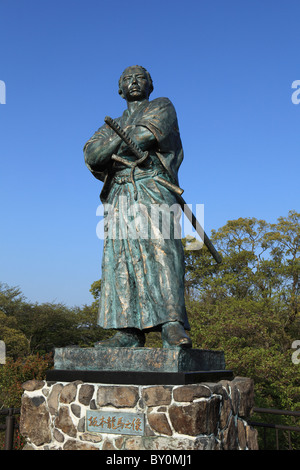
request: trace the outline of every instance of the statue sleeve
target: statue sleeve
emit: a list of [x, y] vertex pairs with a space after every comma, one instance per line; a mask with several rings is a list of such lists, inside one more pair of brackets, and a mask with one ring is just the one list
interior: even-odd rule
[[107, 152], [111, 139], [114, 135], [112, 130], [106, 125], [102, 125], [94, 134], [85, 144], [83, 150], [85, 161], [86, 166], [97, 179], [103, 181], [107, 173], [107, 169], [110, 164], [110, 160], [111, 154]]
[[158, 146], [158, 150], [157, 155], [165, 168], [174, 181], [174, 182], [178, 184], [178, 170], [183, 158], [183, 152], [176, 112], [174, 106], [168, 98], [157, 98], [149, 103], [148, 107], [146, 108], [142, 117], [135, 122], [136, 125], [144, 126], [155, 136]]

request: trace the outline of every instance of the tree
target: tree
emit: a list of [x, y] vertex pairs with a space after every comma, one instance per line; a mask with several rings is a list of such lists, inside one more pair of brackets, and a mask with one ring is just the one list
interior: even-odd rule
[[271, 230], [266, 236], [267, 241], [271, 244], [272, 248], [271, 253], [274, 270], [281, 284], [280, 295], [281, 302], [285, 304], [286, 320], [286, 328], [292, 327], [299, 318], [299, 306], [300, 300], [299, 296], [300, 290], [300, 214], [295, 211], [290, 211], [287, 217], [280, 217], [277, 224], [271, 224]]
[[16, 319], [13, 317], [8, 317], [5, 313], [0, 310], [0, 339], [5, 342], [7, 356], [17, 357], [26, 355], [29, 351], [28, 342], [26, 337], [18, 328]]
[[300, 402], [300, 391], [297, 383], [299, 375], [297, 367], [291, 362], [293, 340], [300, 338], [299, 305], [299, 214], [292, 210], [287, 218], [279, 217], [277, 224], [270, 224], [265, 221], [252, 218], [229, 221], [224, 227], [212, 232], [211, 239], [222, 255], [223, 261], [220, 266], [215, 263], [205, 247], [198, 252], [186, 250], [186, 277], [187, 285], [186, 296], [188, 313], [190, 320], [193, 343], [195, 348], [222, 349], [225, 353], [227, 367], [233, 369], [236, 374], [249, 376], [254, 379], [256, 386], [256, 398], [258, 403], [279, 408], [298, 409]]

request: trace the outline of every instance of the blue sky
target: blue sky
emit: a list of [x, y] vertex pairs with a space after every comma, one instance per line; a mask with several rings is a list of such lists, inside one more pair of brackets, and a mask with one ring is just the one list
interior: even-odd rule
[[111, 2], [99, 0], [0, 0], [0, 37], [1, 45], [0, 78], [6, 85], [6, 104], [0, 104], [0, 190], [1, 212], [0, 251], [0, 281], [20, 288], [30, 302], [62, 302], [68, 305], [81, 305], [93, 301], [89, 291], [91, 283], [101, 277], [102, 242], [96, 237], [96, 226], [100, 219], [96, 215], [102, 183], [93, 178], [84, 164], [82, 148], [84, 144], [101, 125], [106, 114], [115, 117], [121, 115], [127, 103], [118, 96], [118, 78], [127, 65], [141, 64], [151, 72], [155, 88], [151, 99], [161, 96], [169, 97], [176, 108], [185, 155], [180, 174], [180, 182], [186, 202], [193, 205], [205, 204], [205, 232], [220, 228], [228, 221], [240, 217], [254, 217], [273, 222], [293, 209], [299, 210], [299, 140], [300, 105], [292, 104], [292, 82], [300, 79], [299, 45], [300, 41], [300, 5], [298, 0], [153, 0], [149, 2], [115, 0]]

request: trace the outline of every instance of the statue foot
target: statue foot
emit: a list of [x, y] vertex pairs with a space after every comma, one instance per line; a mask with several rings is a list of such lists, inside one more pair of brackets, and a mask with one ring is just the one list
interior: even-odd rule
[[192, 342], [190, 338], [185, 331], [183, 326], [180, 322], [174, 321], [176, 322], [168, 322], [162, 326], [162, 340], [164, 348], [172, 348], [176, 347], [183, 348], [192, 348]]
[[131, 328], [123, 329], [118, 331], [113, 337], [106, 340], [100, 341], [94, 344], [94, 347], [99, 348], [127, 347], [143, 347], [145, 343], [145, 333], [137, 329]]

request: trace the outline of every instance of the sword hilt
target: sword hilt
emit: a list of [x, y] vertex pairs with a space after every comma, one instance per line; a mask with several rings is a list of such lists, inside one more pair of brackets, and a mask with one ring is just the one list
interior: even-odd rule
[[[134, 189], [134, 199], [137, 200], [137, 189], [134, 178], [134, 171], [137, 166], [145, 161], [148, 156], [148, 152], [143, 152], [135, 143], [123, 129], [119, 126], [117, 122], [107, 115], [104, 120], [106, 124], [112, 128], [116, 133], [128, 146], [132, 151], [137, 158], [138, 159], [134, 162], [135, 163], [128, 165], [132, 167], [130, 176]], [[119, 161], [118, 156], [114, 159]]]
[[142, 151], [128, 135], [118, 124], [115, 120], [108, 116], [106, 116], [104, 120], [107, 125], [112, 128], [131, 149], [134, 153], [137, 158], [140, 159], [145, 157], [145, 152]]

